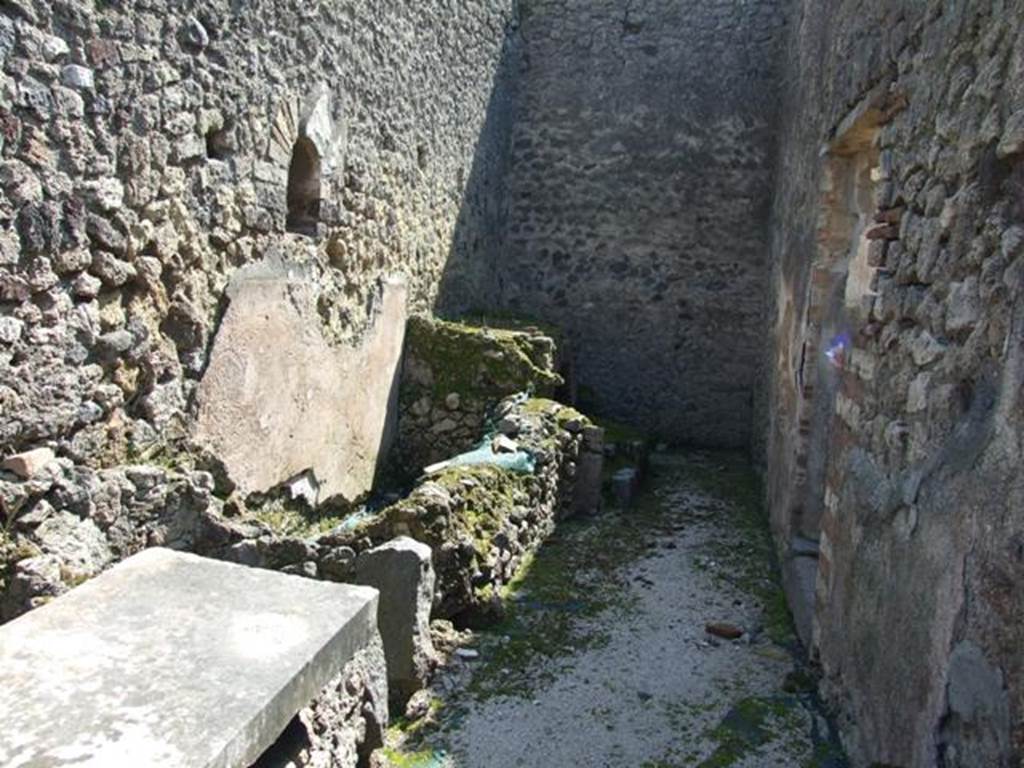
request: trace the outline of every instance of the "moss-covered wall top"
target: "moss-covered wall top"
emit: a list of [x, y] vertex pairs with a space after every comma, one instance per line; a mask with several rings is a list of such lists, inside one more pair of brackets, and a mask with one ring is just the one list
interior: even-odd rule
[[485, 423], [500, 400], [506, 396], [519, 393], [550, 395], [563, 381], [555, 369], [557, 353], [554, 341], [538, 329], [518, 330], [475, 326], [414, 315], [408, 324], [399, 396], [398, 435], [395, 462], [404, 472], [415, 474], [428, 465], [447, 459], [474, 446], [484, 434]]

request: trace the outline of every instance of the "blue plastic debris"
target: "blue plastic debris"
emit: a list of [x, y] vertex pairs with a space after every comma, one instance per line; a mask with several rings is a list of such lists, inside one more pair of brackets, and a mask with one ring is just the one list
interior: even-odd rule
[[427, 474], [432, 474], [452, 467], [488, 465], [522, 474], [534, 474], [536, 467], [534, 457], [529, 453], [521, 450], [507, 453], [496, 453], [492, 446], [493, 435], [490, 435], [472, 450], [426, 468]]

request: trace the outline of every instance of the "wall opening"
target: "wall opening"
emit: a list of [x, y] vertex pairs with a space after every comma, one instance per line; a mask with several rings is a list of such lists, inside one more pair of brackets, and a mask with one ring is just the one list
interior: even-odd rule
[[823, 533], [830, 508], [837, 503], [840, 487], [829, 479], [830, 455], [838, 437], [836, 414], [845, 377], [852, 374], [856, 340], [869, 319], [874, 297], [876, 220], [879, 208], [877, 192], [880, 162], [877, 140], [882, 114], [875, 108], [863, 107], [844, 122], [824, 159], [816, 256], [810, 270], [803, 318], [795, 346], [800, 355], [797, 377], [797, 433], [795, 445], [793, 488], [788, 521], [789, 556], [783, 568], [787, 594], [802, 638], [813, 646], [813, 625], [821, 568], [828, 568], [830, 545]]
[[792, 535], [814, 540], [819, 537], [826, 496], [826, 472], [832, 435], [831, 426], [843, 370], [849, 366], [854, 339], [868, 319], [874, 297], [873, 286], [877, 269], [872, 263], [873, 233], [878, 206], [876, 192], [879, 171], [878, 128], [880, 115], [870, 109], [834, 141], [826, 158], [817, 256], [812, 267], [803, 326], [803, 361], [799, 411], [804, 434], [798, 448], [798, 465], [804, 468], [799, 498], [801, 514], [792, 521]]
[[299, 137], [293, 147], [291, 162], [289, 167], [287, 193], [287, 231], [311, 236], [316, 235], [320, 217], [321, 193], [321, 159], [314, 143], [308, 137]]
[[234, 154], [235, 144], [233, 127], [230, 123], [223, 126], [210, 129], [205, 135], [206, 151], [207, 157], [214, 160], [226, 161]]

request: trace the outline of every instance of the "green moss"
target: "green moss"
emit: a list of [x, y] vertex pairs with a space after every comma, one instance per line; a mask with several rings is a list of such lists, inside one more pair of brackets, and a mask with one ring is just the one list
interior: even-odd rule
[[[551, 368], [554, 344], [549, 338], [511, 330], [477, 327], [415, 315], [408, 321], [406, 347], [409, 358], [427, 367], [434, 378], [431, 393], [435, 399], [442, 399], [451, 393], [488, 402], [496, 402], [503, 397], [516, 392], [529, 390], [548, 394], [563, 381]], [[401, 398], [410, 403], [423, 394], [422, 389], [412, 382], [413, 377], [404, 376]]]
[[783, 685], [783, 690], [789, 693], [812, 693], [816, 691], [818, 681], [815, 675], [806, 669], [802, 668], [796, 668], [787, 675]]
[[62, 581], [68, 588], [73, 589], [88, 581], [92, 577], [88, 574], [73, 571], [65, 566], [62, 566], [60, 572]]
[[772, 585], [764, 584], [758, 592], [764, 606], [763, 613], [764, 624], [766, 633], [771, 640], [780, 645], [789, 645], [795, 642], [796, 638], [794, 623], [782, 586], [776, 583]]
[[413, 721], [400, 717], [393, 721], [384, 735], [384, 748], [376, 753], [377, 757], [385, 759], [384, 766], [395, 768], [439, 768], [443, 763], [444, 754], [425, 744], [437, 727], [444, 705], [440, 699], [433, 698], [427, 712], [423, 717]]
[[752, 697], [741, 700], [733, 707], [720, 724], [710, 731], [709, 736], [717, 745], [713, 753], [707, 759], [700, 763], [699, 768], [727, 768], [770, 742], [791, 736], [802, 724], [797, 701], [790, 697], [764, 698]]
[[14, 557], [15, 546], [6, 527], [0, 527], [0, 594], [6, 589], [9, 571], [16, 561]]
[[553, 414], [556, 422], [560, 428], [564, 428], [569, 422], [577, 421], [584, 425], [590, 425], [592, 421], [575, 408], [545, 397], [532, 397], [523, 404], [521, 410], [525, 415], [540, 415]]
[[552, 339], [557, 343], [563, 339], [563, 332], [556, 326], [536, 318], [520, 314], [515, 314], [492, 309], [477, 309], [470, 310], [455, 317], [445, 317], [444, 320], [471, 327], [523, 332], [534, 334], [540, 333]]
[[385, 766], [389, 768], [443, 768], [443, 756], [430, 749], [409, 753], [396, 749], [385, 747], [377, 753], [386, 760]]
[[124, 458], [119, 458], [109, 465], [113, 466], [126, 463], [159, 467], [171, 472], [192, 471], [196, 465], [195, 457], [190, 454], [182, 445], [165, 442], [159, 442], [142, 449], [138, 448], [135, 444], [129, 443], [126, 449]]
[[415, 720], [410, 720], [404, 717], [399, 717], [393, 720], [389, 727], [385, 737], [385, 742], [392, 746], [404, 743], [408, 738], [417, 734], [433, 725], [437, 720], [444, 707], [444, 703], [438, 698], [431, 698], [427, 713], [423, 716]]
[[327, 532], [341, 524], [347, 516], [348, 512], [333, 511], [317, 512], [311, 511], [300, 503], [293, 503], [279, 498], [265, 501], [250, 509], [246, 518], [260, 522], [270, 527], [273, 532], [281, 536], [297, 538], [311, 538]]
[[16, 563], [29, 558], [38, 556], [43, 553], [37, 546], [21, 536], [16, 536], [10, 529], [13, 519], [0, 526], [0, 594], [5, 589], [9, 578]]
[[[845, 753], [839, 744], [829, 741], [819, 741], [815, 745], [813, 753], [801, 768], [848, 768], [849, 761]], [[885, 768], [885, 766], [877, 766], [874, 768]]]
[[565, 426], [571, 422], [578, 422], [581, 424], [590, 424], [589, 420], [582, 414], [574, 408], [567, 406], [562, 406], [558, 411], [556, 415], [556, 421], [560, 428], [565, 428]]
[[531, 415], [541, 415], [546, 414], [555, 409], [563, 407], [560, 403], [549, 398], [535, 397], [527, 400], [523, 405], [521, 410], [524, 414]]
[[620, 445], [633, 443], [648, 444], [649, 436], [641, 430], [626, 424], [602, 417], [595, 417], [594, 422], [605, 430], [605, 443]]
[[463, 531], [474, 539], [477, 557], [485, 557], [490, 551], [493, 540], [511, 516], [518, 498], [525, 498], [528, 493], [527, 483], [531, 482], [532, 478], [488, 465], [450, 468], [434, 480], [451, 492], [459, 493], [465, 501], [461, 511], [452, 522], [457, 529]]
[[611, 611], [626, 620], [633, 609], [625, 568], [648, 553], [651, 536], [664, 532], [669, 513], [652, 492], [642, 494], [628, 515], [607, 514], [597, 519], [564, 521], [557, 530], [523, 565], [503, 593], [507, 601], [507, 618], [488, 635], [504, 639], [484, 651], [485, 661], [475, 673], [468, 691], [479, 700], [499, 695], [527, 698], [540, 686], [555, 678], [581, 649], [600, 647], [609, 639], [588, 623], [586, 632], [581, 629], [581, 620]]
[[[460, 551], [458, 562], [452, 562], [448, 571], [438, 574], [442, 578], [450, 578], [454, 589], [463, 590], [467, 582], [460, 574], [489, 570], [494, 564], [489, 561], [495, 537], [509, 527], [518, 507], [526, 505], [533, 494], [534, 477], [490, 465], [482, 464], [451, 467], [432, 476], [429, 483], [416, 489], [406, 498], [384, 509], [374, 518], [347, 533], [353, 539], [364, 537], [380, 542], [394, 535], [395, 529], [406, 530], [414, 538], [435, 548], [448, 547], [453, 543], [472, 541], [472, 552]], [[473, 588], [469, 595], [453, 594], [449, 596], [472, 610], [488, 607], [494, 597], [494, 589], [488, 584]], [[434, 496], [438, 486], [454, 501], [450, 504], [439, 504]]]

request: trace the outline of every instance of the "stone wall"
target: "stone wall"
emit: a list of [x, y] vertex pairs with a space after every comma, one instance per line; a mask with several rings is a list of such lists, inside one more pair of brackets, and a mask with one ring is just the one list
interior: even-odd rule
[[[61, 462], [36, 479], [15, 471], [0, 474], [0, 546], [5, 562], [40, 553], [18, 539], [56, 511], [61, 523], [58, 548], [78, 536], [64, 529], [121, 530], [128, 547], [93, 553], [96, 565], [145, 545], [163, 515], [154, 500], [176, 492], [168, 469], [213, 469], [199, 484], [207, 495], [264, 489], [316, 464], [325, 446], [308, 445], [310, 433], [357, 456], [334, 457], [326, 495], [360, 496], [373, 478], [394, 359], [378, 367], [381, 386], [353, 371], [375, 356], [373, 323], [399, 314], [383, 295], [392, 275], [404, 275], [411, 307], [429, 309], [444, 283], [473, 293], [483, 282], [480, 260], [498, 243], [501, 185], [493, 178], [508, 154], [509, 74], [514, 48], [512, 0], [424, 4], [279, 0], [257, 4], [145, 1], [117, 4], [64, 0], [16, 0], [0, 10], [0, 458], [40, 447], [54, 451]], [[230, 307], [227, 287], [237, 272], [271, 263], [282, 276], [279, 305], [301, 305], [305, 334], [261, 334], [252, 322], [219, 345], [230, 347], [240, 332], [250, 346], [209, 361], [220, 321], [253, 306]], [[347, 392], [369, 397], [365, 424], [336, 425], [359, 415], [334, 413], [335, 399], [303, 384], [323, 376], [308, 341], [334, 360]], [[244, 436], [246, 456], [224, 455], [218, 435], [194, 441], [200, 399], [211, 423], [230, 423], [241, 402], [260, 408]], [[298, 414], [304, 431], [264, 440], [260, 432]], [[401, 342], [401, 320], [397, 320], [385, 352]], [[266, 370], [281, 372], [276, 400]], [[196, 392], [209, 370], [214, 381], [199, 399]], [[95, 571], [95, 564], [68, 576], [73, 581]], [[274, 315], [269, 325], [292, 328]]]
[[1024, 4], [1018, 1], [961, 2], [799, 2], [788, 57], [788, 90], [773, 225], [773, 356], [767, 456], [773, 525], [792, 577], [800, 560], [816, 566], [809, 596], [790, 579], [790, 595], [808, 617], [805, 632], [824, 668], [824, 693], [841, 714], [853, 763], [907, 766], [1016, 766], [1024, 754], [1024, 666], [1022, 662], [1024, 547], [1021, 386], [1024, 381], [1024, 282]]
[[576, 514], [594, 514], [599, 503], [603, 431], [574, 409], [544, 398], [525, 400], [513, 398], [501, 403], [497, 411], [510, 450], [526, 452], [532, 458], [532, 472], [519, 472], [488, 464], [449, 467], [428, 478], [407, 498], [384, 511], [378, 520], [369, 523], [360, 533], [379, 543], [399, 535], [408, 535], [431, 546], [438, 579], [435, 600], [435, 614], [470, 621], [485, 619], [502, 610], [502, 588], [514, 578], [527, 557], [553, 532], [557, 521]]
[[515, 450], [530, 454], [531, 470], [519, 472], [488, 463], [448, 467], [420, 480], [408, 496], [379, 510], [343, 520], [326, 520], [297, 527], [293, 517], [273, 519], [263, 514], [247, 517], [205, 515], [198, 549], [205, 554], [249, 565], [348, 583], [354, 579], [357, 555], [402, 535], [430, 545], [437, 579], [434, 601], [434, 617], [479, 620], [500, 609], [500, 588], [512, 579], [525, 558], [553, 531], [556, 520], [575, 514], [596, 512], [595, 492], [601, 481], [602, 431], [573, 409], [545, 399], [511, 398], [500, 404], [496, 414], [515, 443]]
[[313, 701], [299, 712], [274, 744], [249, 768], [314, 768], [318, 766], [335, 766], [339, 768], [354, 768], [370, 764], [370, 754], [383, 745], [383, 734], [388, 724], [388, 708], [387, 673], [384, 651], [379, 636], [365, 648], [359, 651], [323, 689]]
[[154, 545], [192, 551], [198, 543], [218, 535], [223, 504], [214, 494], [214, 479], [209, 473], [198, 471], [177, 471], [150, 465], [132, 465], [100, 470], [77, 466], [64, 456], [44, 464], [27, 480], [0, 479], [0, 502], [5, 510], [15, 510], [15, 516], [6, 520], [0, 536], [0, 621], [9, 620], [75, 587], [112, 564]]
[[519, 393], [549, 397], [562, 381], [555, 369], [557, 352], [554, 340], [537, 329], [519, 330], [480, 327], [417, 316], [409, 320], [398, 399], [398, 438], [393, 462], [399, 474], [417, 476], [423, 468], [471, 449], [484, 437], [488, 420], [494, 421], [494, 409], [504, 397]]
[[231, 276], [240, 267], [269, 258], [302, 268], [326, 341], [344, 349], [357, 343], [379, 309], [382, 281], [394, 272], [407, 276], [411, 306], [425, 308], [435, 302], [443, 276], [473, 291], [479, 274], [452, 276], [455, 265], [480, 270], [468, 257], [482, 257], [497, 240], [500, 185], [470, 171], [498, 167], [505, 155], [509, 125], [502, 122], [510, 44], [511, 0], [432, 4], [277, 1], [259, 4], [144, 1], [102, 5], [76, 0], [17, 0], [0, 8], [0, 135], [0, 404], [0, 456], [47, 444], [80, 466], [110, 467], [183, 450], [193, 429], [196, 384], [204, 374]]
[[752, 397], [760, 350], [767, 342], [762, 321], [764, 284], [768, 265], [767, 221], [778, 88], [776, 61], [784, 30], [783, 3], [769, 0], [738, 4], [703, 0], [657, 0], [635, 3], [606, 0], [530, 0], [522, 6], [525, 67], [519, 85], [520, 111], [514, 127], [507, 237], [498, 273], [501, 301], [514, 312], [559, 326], [567, 335], [584, 409], [656, 432], [667, 439], [723, 446], [747, 446], [751, 437]]

